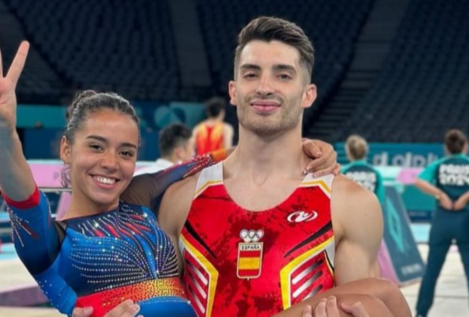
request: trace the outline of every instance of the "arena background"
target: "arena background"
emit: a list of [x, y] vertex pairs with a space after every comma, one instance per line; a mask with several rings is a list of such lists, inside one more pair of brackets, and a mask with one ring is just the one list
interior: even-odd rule
[[[436, 202], [417, 190], [413, 184], [416, 175], [425, 166], [443, 155], [442, 140], [446, 129], [457, 128], [469, 133], [469, 1], [463, 0], [139, 0], [0, 0], [0, 40], [5, 68], [9, 65], [20, 42], [26, 38], [32, 45], [25, 69], [18, 85], [18, 127], [26, 156], [36, 168], [38, 181], [47, 175], [45, 166], [61, 167], [57, 160], [59, 140], [65, 124], [66, 107], [75, 93], [84, 89], [116, 92], [131, 100], [138, 110], [141, 119], [142, 145], [139, 155], [141, 166], [158, 158], [157, 135], [159, 130], [171, 123], [182, 122], [192, 127], [204, 118], [203, 101], [212, 96], [227, 97], [227, 84], [233, 75], [233, 59], [237, 33], [250, 20], [261, 14], [282, 17], [299, 24], [313, 41], [316, 52], [313, 80], [318, 87], [319, 99], [304, 114], [304, 137], [323, 139], [334, 144], [341, 163], [346, 163], [342, 142], [351, 134], [360, 134], [370, 142], [369, 162], [379, 166], [389, 190], [389, 205], [400, 215], [394, 224], [387, 223], [388, 233], [411, 249], [394, 250], [393, 257], [422, 263], [419, 252], [425, 257], [429, 223]], [[22, 300], [22, 291], [36, 289], [11, 248], [9, 221], [3, 207], [0, 213], [0, 237], [3, 242], [0, 258], [0, 280], [10, 279], [0, 287], [0, 306], [48, 306], [43, 298], [33, 290], [30, 300]], [[468, 316], [467, 288], [457, 254], [454, 249], [450, 254], [437, 290], [437, 299], [431, 316]], [[54, 312], [41, 308], [21, 310], [0, 308], [0, 316], [52, 316]], [[419, 274], [415, 270], [404, 284], [412, 284], [403, 288], [411, 306], [415, 303]], [[237, 127], [235, 109], [229, 106], [227, 120]], [[60, 194], [50, 192], [50, 198], [57, 207]], [[397, 272], [406, 263], [393, 263]]]

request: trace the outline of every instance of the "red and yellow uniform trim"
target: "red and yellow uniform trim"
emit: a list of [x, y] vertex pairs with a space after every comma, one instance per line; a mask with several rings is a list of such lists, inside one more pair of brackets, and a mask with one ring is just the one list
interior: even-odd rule
[[185, 238], [182, 233], [181, 238], [185, 248], [185, 252], [188, 252], [193, 258], [195, 260], [202, 266], [210, 277], [209, 280], [208, 292], [206, 310], [206, 317], [211, 317], [213, 305], [214, 300], [217, 287], [218, 277], [219, 273], [209, 260], [203, 255]]
[[[281, 289], [282, 295], [283, 308], [287, 309], [291, 307], [291, 276], [294, 271], [298, 268], [305, 262], [313, 258], [322, 252], [325, 252], [326, 248], [329, 244], [334, 243], [334, 238], [332, 237], [330, 238], [314, 248], [305, 252], [297, 257], [285, 266], [280, 272]], [[333, 277], [334, 274], [333, 270], [328, 261], [326, 261], [330, 272]]]

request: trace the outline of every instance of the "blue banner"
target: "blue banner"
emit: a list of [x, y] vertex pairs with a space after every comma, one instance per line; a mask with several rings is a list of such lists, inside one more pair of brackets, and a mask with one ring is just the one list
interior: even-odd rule
[[391, 186], [385, 186], [385, 192], [386, 196], [383, 208], [384, 230], [384, 240], [389, 253], [393, 268], [400, 285], [419, 279], [423, 276], [424, 270], [424, 265], [411, 230], [409, 218], [404, 205], [399, 194], [395, 188]]

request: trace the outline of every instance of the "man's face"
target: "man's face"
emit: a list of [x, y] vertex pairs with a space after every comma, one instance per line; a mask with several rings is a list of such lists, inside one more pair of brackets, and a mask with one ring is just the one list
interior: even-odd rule
[[174, 148], [173, 157], [175, 154], [177, 161], [173, 163], [177, 163], [187, 161], [195, 157], [195, 140], [193, 136], [192, 136], [185, 142], [180, 142], [182, 143], [178, 146]]
[[191, 136], [189, 140], [185, 144], [183, 148], [183, 156], [181, 157], [181, 161], [187, 161], [191, 159], [195, 156], [195, 140], [193, 136]]
[[230, 100], [231, 104], [237, 106], [237, 114], [241, 127], [263, 136], [270, 136], [293, 129], [301, 125], [303, 109], [309, 107], [316, 98], [316, 87], [309, 83], [309, 75], [307, 71], [300, 63], [300, 55], [297, 49], [293, 47], [278, 41], [265, 42], [256, 40], [248, 43], [241, 52], [237, 67], [235, 80], [229, 83]]

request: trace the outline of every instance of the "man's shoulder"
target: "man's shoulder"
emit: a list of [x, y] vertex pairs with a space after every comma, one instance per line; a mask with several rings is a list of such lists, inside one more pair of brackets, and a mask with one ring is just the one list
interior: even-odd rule
[[332, 193], [331, 197], [332, 201], [339, 202], [340, 205], [347, 206], [347, 208], [356, 209], [370, 204], [374, 205], [377, 199], [374, 193], [366, 189], [362, 186], [356, 182], [343, 175], [339, 175], [334, 178], [332, 185]]
[[205, 121], [203, 121], [201, 122], [196, 125], [195, 126], [192, 130], [193, 134], [194, 134], [198, 133], [201, 128], [205, 125]]
[[229, 123], [225, 122], [223, 122], [223, 124], [224, 128], [230, 130], [230, 131], [234, 130], [233, 126]]
[[379, 202], [375, 194], [361, 186], [357, 183], [344, 176], [338, 175], [334, 180], [332, 188], [331, 203], [331, 211], [337, 239], [340, 241], [345, 237], [349, 237], [345, 239], [361, 239], [362, 233], [367, 237], [361, 228], [372, 228], [378, 237], [382, 226], [382, 214]]
[[352, 180], [344, 175], [337, 175], [336, 177], [335, 175], [332, 185], [332, 190], [333, 194], [338, 193], [336, 194], [343, 195], [348, 195], [353, 194], [351, 195], [361, 194], [364, 192], [369, 192], [356, 182]]
[[168, 189], [165, 194], [165, 196], [172, 195], [178, 195], [176, 196], [171, 196], [175, 199], [177, 199], [182, 194], [188, 195], [193, 193], [195, 189], [197, 182], [201, 172], [198, 173], [187, 177], [183, 179], [172, 184]]

